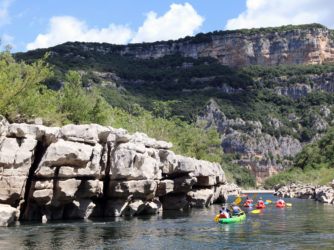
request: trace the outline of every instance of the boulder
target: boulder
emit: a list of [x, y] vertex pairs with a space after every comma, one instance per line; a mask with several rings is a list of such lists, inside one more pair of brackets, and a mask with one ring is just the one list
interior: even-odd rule
[[94, 208], [97, 206], [89, 199], [78, 199], [69, 204], [65, 206], [64, 211], [64, 219], [86, 219], [90, 218], [94, 211]]
[[63, 126], [61, 129], [61, 134], [64, 139], [69, 141], [86, 143], [94, 145], [99, 142], [101, 143], [105, 143], [106, 142], [108, 137], [111, 132], [109, 128], [96, 124], [90, 124], [78, 125], [68, 124], [70, 125]]
[[135, 149], [129, 149], [129, 145], [125, 144], [121, 144], [115, 151], [111, 157], [113, 160], [110, 170], [111, 175], [111, 179], [115, 180], [120, 179], [134, 180], [157, 179], [161, 179], [161, 171], [159, 167], [159, 162], [157, 159], [153, 158], [146, 153], [148, 152], [142, 153]]
[[145, 147], [157, 149], [170, 149], [174, 146], [172, 144], [164, 141], [158, 141], [154, 139], [147, 136], [146, 134], [137, 132], [132, 136], [131, 142], [136, 143], [141, 143], [145, 145]]
[[23, 199], [25, 191], [25, 185], [28, 178], [30, 168], [33, 162], [34, 158], [34, 152], [37, 142], [35, 139], [29, 138], [18, 139], [14, 138], [2, 138], [0, 142], [0, 202], [13, 205], [18, 203], [20, 199]]
[[220, 186], [215, 186], [214, 189], [213, 202], [216, 203], [226, 203], [228, 198], [228, 187], [227, 189], [226, 185], [218, 185]]
[[0, 205], [0, 227], [6, 227], [10, 225], [15, 222], [17, 215], [17, 210], [9, 205], [1, 204]]
[[191, 190], [192, 186], [197, 183], [197, 179], [198, 178], [187, 175], [188, 176], [184, 176], [174, 179], [170, 180], [170, 179], [163, 180], [158, 183], [158, 186], [156, 195], [159, 196], [163, 196], [167, 194], [172, 192], [177, 193], [185, 193]]
[[162, 201], [163, 209], [166, 210], [178, 210], [185, 209], [189, 207], [189, 204], [187, 199], [186, 194], [180, 193], [182, 194], [168, 194], [162, 197]]
[[[60, 175], [66, 178], [87, 176], [98, 177], [104, 174], [104, 169], [101, 169], [100, 165], [101, 155], [104, 148], [99, 144], [93, 146], [81, 143], [61, 140], [59, 140], [55, 143], [52, 143], [47, 149], [36, 171], [36, 177], [42, 177], [53, 178], [55, 174], [56, 167], [61, 167], [59, 171]], [[66, 167], [75, 168], [71, 171], [70, 169], [66, 169]]]
[[126, 198], [130, 196], [130, 195], [134, 197], [135, 198], [141, 198], [143, 199], [150, 200], [154, 198], [157, 187], [157, 182], [153, 180], [132, 180], [130, 181], [111, 181], [109, 184], [109, 190], [108, 197], [113, 198]]
[[152, 201], [146, 202], [145, 208], [143, 212], [146, 214], [157, 214], [162, 213], [162, 206], [161, 202], [157, 199], [155, 199]]
[[107, 201], [106, 206], [104, 211], [104, 215], [107, 217], [117, 217], [122, 216], [129, 203], [129, 200], [127, 199], [112, 199]]
[[187, 193], [187, 197], [190, 203], [190, 206], [193, 207], [202, 208], [207, 207], [213, 203], [214, 194], [214, 190], [212, 189], [199, 189], [197, 190], [191, 191]]
[[125, 213], [123, 214], [129, 216], [133, 216], [137, 214], [137, 215], [142, 213], [142, 212], [145, 208], [145, 202], [143, 200], [139, 199], [134, 199], [136, 200], [131, 201], [128, 206]]

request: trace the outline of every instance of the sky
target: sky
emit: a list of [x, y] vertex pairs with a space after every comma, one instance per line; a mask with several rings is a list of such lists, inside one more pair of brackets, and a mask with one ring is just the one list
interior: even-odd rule
[[115, 44], [122, 44], [159, 41], [164, 40], [176, 39], [202, 32], [204, 33], [219, 30], [276, 26], [292, 24], [320, 23], [334, 29], [334, 0], [189, 0], [185, 1], [179, 0], [36, 0], [0, 0], [0, 35], [2, 47], [10, 43], [13, 52], [22, 52], [39, 48], [46, 48], [69, 41], [104, 42]]

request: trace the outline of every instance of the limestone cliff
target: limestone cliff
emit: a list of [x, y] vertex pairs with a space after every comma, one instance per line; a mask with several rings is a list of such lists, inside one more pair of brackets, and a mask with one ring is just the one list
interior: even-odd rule
[[110, 53], [117, 53], [122, 55], [140, 59], [159, 58], [164, 56], [178, 53], [183, 56], [196, 58], [205, 57], [209, 57], [216, 58], [221, 64], [232, 66], [261, 65], [271, 65], [316, 64], [320, 64], [324, 62], [334, 62], [334, 42], [331, 31], [322, 25], [302, 25], [283, 29], [263, 29], [263, 32], [256, 32], [252, 33], [252, 29], [245, 32], [242, 30], [216, 32], [205, 34], [200, 34], [196, 36], [173, 41], [139, 44], [131, 44], [127, 46], [120, 46], [116, 48], [103, 45], [97, 46], [93, 44], [81, 44], [85, 50], [92, 51], [105, 54]]
[[22, 220], [34, 220], [45, 221], [57, 219], [70, 219], [87, 218], [95, 216], [116, 216], [160, 213], [164, 209], [181, 209], [189, 207], [201, 207], [208, 206], [214, 202], [224, 202], [230, 189], [227, 185], [224, 172], [218, 163], [212, 163], [177, 155], [170, 151], [172, 144], [161, 141], [157, 141], [141, 133], [130, 135], [125, 130], [93, 124], [87, 125], [67, 125], [61, 128], [30, 124], [9, 124], [5, 119], [1, 117], [0, 133], [0, 224], [5, 226], [17, 219]]
[[[228, 119], [225, 115], [219, 108], [213, 100], [206, 108], [205, 114], [197, 119], [207, 121], [207, 127], [215, 126], [221, 135], [222, 141], [221, 145], [224, 152], [239, 155], [239, 159], [234, 161], [234, 163], [249, 169], [256, 178], [257, 183], [260, 184], [267, 178], [285, 169], [291, 165], [291, 158], [301, 151], [302, 145], [298, 140], [289, 136], [282, 136], [278, 138], [262, 132], [262, 123], [259, 121], [245, 121], [239, 118], [237, 119]], [[273, 118], [271, 120], [272, 126], [278, 128], [281, 124], [277, 119]]]

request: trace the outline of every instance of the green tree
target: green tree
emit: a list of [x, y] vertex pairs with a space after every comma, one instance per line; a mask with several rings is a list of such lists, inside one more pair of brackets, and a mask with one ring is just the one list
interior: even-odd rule
[[60, 92], [60, 111], [64, 114], [64, 118], [63, 123], [73, 123], [77, 124], [94, 122], [105, 125], [109, 124], [111, 119], [111, 108], [105, 101], [98, 93], [96, 89], [88, 90], [83, 88], [81, 76], [75, 71], [69, 71], [66, 75], [66, 80], [64, 88]]
[[13, 120], [18, 115], [23, 115], [28, 118], [39, 116], [44, 118], [50, 122], [58, 120], [56, 100], [57, 101], [55, 92], [46, 88], [46, 86], [42, 84], [46, 79], [52, 76], [52, 69], [45, 61], [48, 55], [47, 53], [43, 58], [27, 65], [25, 62], [16, 62], [10, 53], [9, 48], [4, 51], [0, 52], [0, 113], [6, 116], [8, 120]]

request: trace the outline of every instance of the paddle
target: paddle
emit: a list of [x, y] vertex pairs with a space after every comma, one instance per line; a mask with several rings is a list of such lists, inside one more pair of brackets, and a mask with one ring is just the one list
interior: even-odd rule
[[255, 194], [251, 197], [254, 198], [258, 195], [256, 194]]
[[250, 211], [250, 213], [260, 213], [262, 211], [258, 209], [256, 210]]
[[216, 222], [218, 222], [220, 214], [219, 216], [219, 214], [217, 215], [216, 216], [214, 220]]
[[270, 203], [266, 201], [266, 202], [263, 203], [266, 205], [270, 204]]
[[272, 203], [272, 201], [270, 200], [266, 200], [267, 203]]
[[240, 197], [238, 198], [233, 202], [236, 204], [240, 203], [242, 199]]

